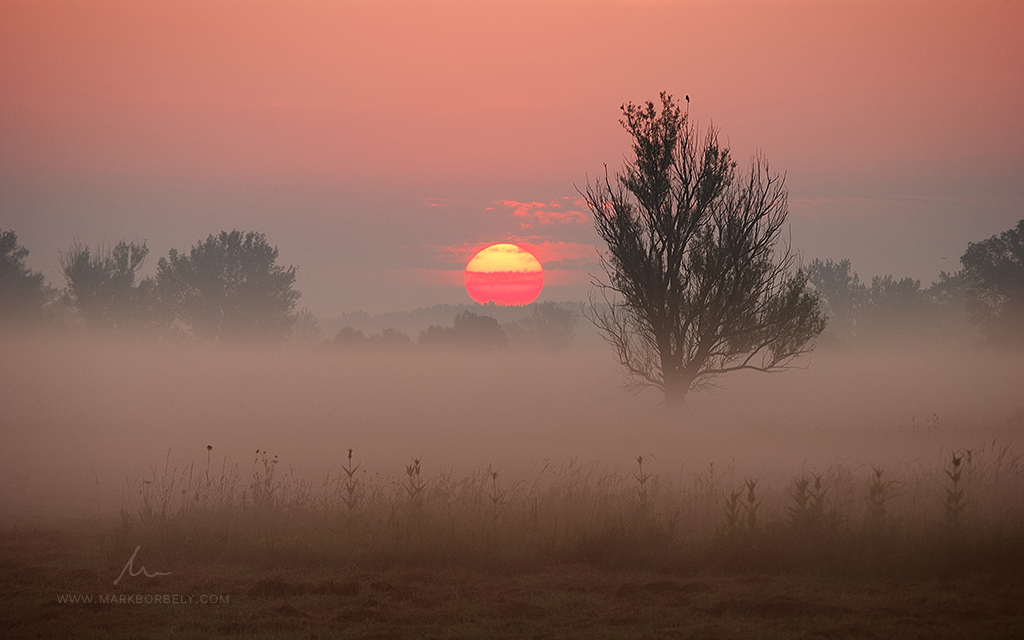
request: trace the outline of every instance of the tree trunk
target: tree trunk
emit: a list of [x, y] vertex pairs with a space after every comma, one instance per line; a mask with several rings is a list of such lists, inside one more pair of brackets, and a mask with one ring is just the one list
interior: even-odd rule
[[664, 388], [666, 409], [670, 412], [676, 414], [681, 413], [686, 407], [686, 396], [689, 390], [691, 380], [682, 376], [676, 376], [672, 378], [666, 379]]

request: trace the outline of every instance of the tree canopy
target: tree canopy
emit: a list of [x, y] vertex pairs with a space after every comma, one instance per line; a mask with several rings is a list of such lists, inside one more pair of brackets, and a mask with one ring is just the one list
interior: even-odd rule
[[189, 327], [195, 336], [206, 339], [233, 340], [261, 340], [282, 338], [287, 332], [296, 318], [291, 312], [301, 294], [293, 286], [296, 276], [295, 266], [283, 267], [277, 264], [278, 250], [268, 244], [263, 233], [234, 231], [212, 235], [193, 246], [187, 255], [171, 248], [168, 256], [159, 260], [156, 279], [160, 299], [173, 310], [174, 316]]
[[497, 319], [467, 310], [457, 314], [451, 327], [432, 325], [420, 334], [418, 342], [424, 346], [434, 346], [484, 348], [504, 347], [508, 345], [508, 337]]
[[609, 305], [602, 309], [592, 302], [589, 316], [615, 350], [619, 360], [637, 387], [652, 386], [662, 390], [669, 405], [681, 405], [689, 390], [701, 388], [720, 375], [739, 370], [780, 371], [807, 349], [826, 324], [816, 294], [807, 287], [807, 274], [791, 270], [793, 258], [787, 248], [778, 249], [779, 234], [788, 212], [783, 177], [770, 172], [766, 160], [756, 155], [749, 171], [739, 176], [728, 149], [721, 146], [713, 128], [702, 139], [671, 96], [662, 93], [660, 106], [624, 104], [622, 124], [633, 139], [633, 155], [620, 175], [589, 185], [584, 195], [594, 216], [596, 228], [608, 249], [604, 264], [607, 281], [598, 282]]
[[154, 282], [148, 277], [136, 283], [136, 276], [144, 263], [149, 251], [145, 243], [119, 241], [112, 249], [101, 246], [94, 252], [89, 247], [77, 242], [60, 255], [59, 262], [67, 284], [67, 295], [85, 322], [91, 326], [123, 329], [130, 326], [136, 327], [156, 322]]
[[829, 320], [829, 330], [845, 338], [853, 337], [855, 331], [858, 311], [865, 305], [868, 293], [865, 285], [861, 283], [857, 274], [853, 272], [850, 260], [844, 259], [839, 261], [814, 259], [806, 268], [809, 281], [821, 295], [825, 304], [823, 309]]
[[969, 317], [984, 328], [990, 339], [997, 341], [1024, 342], [1024, 220], [1020, 220], [1016, 227], [983, 241], [969, 244], [968, 248], [961, 258], [963, 269], [962, 275], [967, 285], [966, 295]]
[[47, 300], [47, 290], [42, 273], [30, 270], [24, 263], [30, 251], [19, 244], [16, 233], [10, 230], [6, 231], [0, 230], [0, 323], [19, 321], [32, 322], [42, 318]]

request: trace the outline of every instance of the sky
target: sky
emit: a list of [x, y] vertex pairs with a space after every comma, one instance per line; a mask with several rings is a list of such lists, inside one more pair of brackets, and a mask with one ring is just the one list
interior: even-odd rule
[[600, 242], [580, 193], [590, 180], [620, 169], [630, 144], [618, 121], [623, 103], [656, 100], [660, 91], [691, 99], [689, 113], [702, 130], [714, 125], [743, 168], [757, 150], [787, 179], [790, 214], [786, 237], [802, 260], [849, 258], [862, 279], [885, 273], [933, 282], [941, 270], [955, 271], [967, 245], [1010, 228], [1024, 215], [1024, 2], [1009, 0], [893, 2], [823, 0], [501, 1], [152, 0], [0, 0], [0, 229], [13, 229], [30, 252], [26, 262], [59, 288], [58, 253], [77, 240], [92, 245], [145, 240], [152, 253], [142, 273], [154, 274], [158, 258], [226, 229], [257, 230], [280, 249], [279, 264], [296, 265], [300, 304], [323, 318], [359, 310], [373, 313], [471, 301], [463, 285], [463, 268], [477, 250], [492, 243], [514, 242], [532, 251], [546, 268], [542, 300], [584, 300], [599, 269]]

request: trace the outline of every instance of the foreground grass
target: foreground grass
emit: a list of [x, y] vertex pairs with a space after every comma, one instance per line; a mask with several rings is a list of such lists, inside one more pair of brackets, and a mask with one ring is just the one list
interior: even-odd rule
[[258, 450], [249, 475], [225, 464], [218, 475], [205, 468], [153, 468], [151, 475], [128, 485], [119, 523], [106, 529], [109, 541], [104, 550], [113, 558], [126, 558], [139, 544], [164, 563], [234, 564], [263, 569], [295, 567], [454, 567], [477, 571], [522, 572], [581, 562], [602, 570], [672, 571], [678, 573], [799, 572], [841, 576], [942, 578], [960, 575], [993, 574], [1015, 579], [1024, 576], [1024, 460], [1005, 446], [945, 452], [940, 463], [895, 473], [876, 467], [854, 471], [840, 465], [818, 472], [813, 469], [788, 478], [754, 478], [708, 469], [673, 481], [645, 471], [642, 457], [633, 472], [621, 475], [574, 462], [545, 468], [532, 482], [505, 482], [493, 468], [461, 479], [443, 472], [428, 478], [419, 459], [410, 461], [401, 477], [370, 475], [350, 452], [335, 475], [314, 486], [282, 469], [277, 458]]
[[640, 457], [633, 472], [621, 475], [574, 463], [546, 468], [532, 483], [504, 481], [493, 468], [462, 479], [443, 473], [427, 477], [420, 460], [412, 460], [397, 478], [368, 474], [350, 451], [337, 473], [314, 486], [282, 470], [275, 457], [258, 450], [248, 475], [225, 464], [218, 475], [209, 469], [154, 467], [151, 474], [127, 485], [125, 503], [117, 519], [10, 529], [0, 535], [0, 635], [7, 637], [159, 638], [241, 636], [261, 637], [610, 638], [646, 637], [741, 638], [995, 638], [1024, 636], [1024, 463], [1006, 447], [944, 452], [941, 464], [895, 473], [876, 467], [856, 473], [841, 466], [774, 479], [721, 474], [712, 468], [674, 482], [647, 472]]

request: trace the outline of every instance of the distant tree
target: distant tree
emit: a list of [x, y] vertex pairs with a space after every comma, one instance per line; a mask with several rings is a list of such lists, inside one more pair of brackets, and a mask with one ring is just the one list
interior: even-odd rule
[[861, 323], [865, 332], [880, 337], [885, 335], [904, 336], [909, 332], [916, 332], [919, 336], [922, 330], [928, 326], [929, 299], [921, 289], [919, 280], [907, 277], [898, 280], [891, 275], [873, 277], [871, 285], [867, 292], [865, 305], [861, 312]]
[[682, 405], [689, 390], [702, 388], [717, 376], [739, 370], [780, 371], [808, 349], [825, 326], [819, 295], [808, 289], [806, 273], [791, 270], [793, 258], [787, 247], [777, 250], [780, 231], [788, 213], [782, 176], [770, 173], [766, 161], [757, 156], [749, 172], [737, 177], [728, 149], [721, 147], [713, 128], [702, 140], [671, 97], [662, 93], [660, 111], [653, 103], [624, 105], [622, 123], [633, 139], [634, 156], [620, 176], [588, 185], [585, 195], [598, 232], [609, 248], [604, 266], [608, 282], [600, 283], [609, 307], [600, 310], [592, 300], [588, 313], [638, 387], [652, 386], [663, 390], [668, 406]]
[[394, 328], [385, 328], [379, 334], [375, 334], [368, 337], [367, 342], [371, 346], [387, 348], [402, 348], [410, 346], [412, 342], [411, 338], [404, 333]]
[[940, 271], [939, 280], [934, 283], [925, 291], [929, 298], [937, 307], [960, 307], [965, 305], [966, 299], [966, 281], [962, 271], [951, 273]]
[[291, 339], [300, 342], [310, 343], [319, 341], [322, 329], [320, 322], [316, 317], [309, 309], [304, 308], [294, 314], [294, 320], [291, 327]]
[[1016, 227], [981, 242], [970, 243], [967, 250], [960, 259], [963, 266], [963, 277], [967, 286], [966, 295], [969, 318], [981, 326], [992, 341], [1024, 342], [1024, 220], [1020, 220]]
[[825, 303], [824, 311], [827, 315], [829, 332], [843, 339], [850, 339], [855, 335], [858, 312], [867, 300], [867, 289], [852, 270], [850, 261], [846, 258], [837, 263], [830, 260], [823, 262], [819, 259], [815, 259], [806, 268], [809, 281], [823, 298]]
[[560, 307], [554, 302], [532, 303], [532, 312], [530, 316], [512, 324], [506, 328], [510, 342], [515, 345], [547, 349], [566, 349], [571, 345], [579, 317], [574, 311]]
[[452, 327], [444, 327], [433, 325], [420, 334], [418, 344], [426, 346], [443, 346], [485, 348], [501, 347], [508, 344], [508, 338], [498, 321], [494, 317], [485, 316], [466, 310], [456, 316]]
[[467, 309], [455, 317], [453, 327], [460, 343], [467, 346], [484, 347], [497, 347], [507, 345], [508, 339], [496, 318], [476, 314]]
[[971, 333], [966, 310], [966, 283], [962, 270], [951, 274], [941, 270], [938, 280], [921, 292], [927, 301], [922, 305], [927, 309], [931, 322], [942, 335], [944, 340], [961, 339]]
[[448, 347], [457, 345], [454, 326], [429, 325], [428, 328], [421, 332], [418, 338], [417, 343], [422, 346], [437, 347]]
[[0, 231], [0, 323], [23, 322], [33, 322], [41, 320], [44, 315], [44, 309], [48, 301], [48, 290], [42, 273], [32, 271], [24, 264], [29, 250], [19, 244], [15, 231]]
[[337, 346], [348, 347], [364, 345], [366, 342], [366, 338], [362, 331], [357, 330], [351, 327], [344, 327], [334, 336], [333, 343]]
[[234, 231], [212, 235], [192, 248], [188, 254], [180, 254], [174, 249], [159, 261], [156, 281], [160, 299], [173, 309], [175, 316], [189, 327], [195, 336], [206, 339], [270, 340], [284, 338], [295, 321], [292, 311], [301, 293], [292, 288], [295, 279], [295, 266], [285, 268], [276, 264], [278, 250], [267, 243], [263, 233]]
[[136, 278], [148, 254], [146, 243], [139, 244], [120, 241], [111, 249], [101, 246], [94, 252], [89, 247], [77, 242], [59, 256], [60, 267], [67, 283], [67, 296], [86, 323], [91, 326], [123, 329], [129, 327], [140, 327], [157, 322], [155, 284], [151, 278], [145, 278], [136, 283]]
[[868, 301], [870, 305], [880, 308], [891, 308], [899, 311], [908, 310], [919, 304], [921, 289], [919, 280], [908, 277], [897, 280], [891, 275], [873, 277], [871, 286], [868, 292]]
[[940, 272], [938, 280], [926, 289], [921, 288], [921, 282], [910, 277], [899, 278], [889, 275], [873, 277], [869, 287], [862, 283], [851, 267], [849, 260], [833, 261], [816, 259], [806, 267], [810, 282], [823, 297], [829, 318], [828, 328], [825, 335], [852, 341], [873, 341], [881, 339], [940, 338], [946, 340], [963, 335], [966, 321], [965, 308], [965, 282], [962, 272], [953, 273]]

